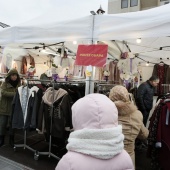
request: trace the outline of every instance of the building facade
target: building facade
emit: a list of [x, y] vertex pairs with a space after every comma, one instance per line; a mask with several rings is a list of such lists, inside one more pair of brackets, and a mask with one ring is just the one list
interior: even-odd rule
[[165, 5], [169, 3], [170, 3], [170, 0], [108, 0], [108, 14], [122, 13], [131, 12], [139, 11], [148, 9], [156, 7], [161, 5]]

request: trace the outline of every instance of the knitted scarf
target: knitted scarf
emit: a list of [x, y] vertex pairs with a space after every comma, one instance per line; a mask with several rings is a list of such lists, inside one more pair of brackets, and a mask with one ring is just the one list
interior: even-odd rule
[[70, 151], [73, 151], [85, 154], [101, 159], [108, 159], [112, 158], [116, 155], [122, 152], [122, 151], [124, 147], [123, 139], [124, 141], [124, 136], [122, 133], [122, 126], [120, 125], [116, 126], [118, 127], [103, 129], [84, 129], [75, 131], [71, 133], [69, 138], [68, 141], [67, 149]]

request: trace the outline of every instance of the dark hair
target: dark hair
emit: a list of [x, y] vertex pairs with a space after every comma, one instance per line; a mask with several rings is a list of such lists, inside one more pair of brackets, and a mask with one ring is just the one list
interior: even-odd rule
[[159, 80], [159, 77], [155, 75], [152, 75], [149, 79], [149, 81], [152, 81]]

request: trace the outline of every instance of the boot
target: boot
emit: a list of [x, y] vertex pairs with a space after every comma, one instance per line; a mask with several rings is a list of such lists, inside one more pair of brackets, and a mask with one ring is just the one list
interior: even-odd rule
[[10, 135], [9, 140], [9, 145], [12, 147], [14, 147], [14, 135]]
[[4, 140], [5, 136], [4, 135], [0, 135], [0, 147], [4, 145]]

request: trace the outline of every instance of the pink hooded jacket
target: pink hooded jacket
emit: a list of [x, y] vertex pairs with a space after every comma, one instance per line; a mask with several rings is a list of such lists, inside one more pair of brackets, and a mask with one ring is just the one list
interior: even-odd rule
[[89, 94], [82, 98], [77, 101], [72, 107], [72, 118], [74, 131], [69, 136], [67, 148], [68, 152], [62, 157], [57, 166], [55, 170], [133, 170], [133, 164], [131, 159], [127, 152], [123, 149], [124, 147], [123, 141], [125, 136], [122, 133], [122, 129], [121, 125], [118, 125], [118, 112], [116, 107], [110, 99], [104, 95], [100, 94]]

